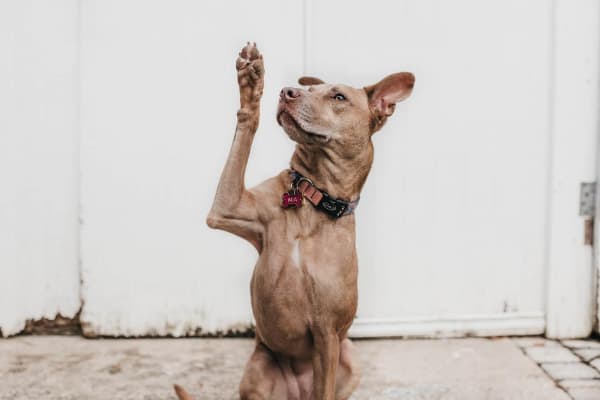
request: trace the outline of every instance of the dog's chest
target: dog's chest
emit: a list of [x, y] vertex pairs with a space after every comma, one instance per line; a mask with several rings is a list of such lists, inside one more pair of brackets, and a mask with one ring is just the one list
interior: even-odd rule
[[[258, 330], [271, 348], [291, 349], [295, 347], [300, 352], [306, 351], [310, 343], [308, 332], [311, 321], [327, 319], [334, 325], [343, 326], [351, 322], [356, 306], [356, 277], [357, 273], [356, 256], [353, 230], [339, 229], [327, 224], [316, 229], [307, 229], [307, 224], [289, 224], [285, 226], [271, 226], [267, 233], [267, 243], [258, 261], [252, 280], [252, 304]], [[291, 342], [298, 343], [294, 347]]]
[[305, 205], [302, 210], [283, 210], [285, 218], [278, 218], [268, 225], [266, 231], [266, 245], [260, 258], [265, 260], [261, 267], [267, 269], [270, 274], [279, 274], [288, 272], [296, 277], [295, 271], [299, 271], [315, 280], [326, 279], [334, 281], [328, 284], [335, 283], [335, 274], [347, 274], [349, 269], [356, 268], [356, 256], [354, 226], [353, 220], [340, 221], [332, 220], [316, 211], [309, 205]]

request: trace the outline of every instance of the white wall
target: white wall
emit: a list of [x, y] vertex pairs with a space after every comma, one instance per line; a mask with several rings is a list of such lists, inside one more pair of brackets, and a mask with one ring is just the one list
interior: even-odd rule
[[[391, 72], [408, 69], [417, 75], [416, 91], [375, 139], [376, 160], [357, 212], [360, 268], [360, 305], [355, 334], [456, 334], [543, 333], [549, 314], [553, 336], [582, 335], [589, 329], [592, 286], [590, 251], [580, 244], [582, 228], [576, 209], [578, 182], [593, 179], [597, 78], [597, 3], [537, 0], [480, 2], [475, 0], [330, 1], [201, 2], [189, 0], [94, 0], [41, 2], [13, 0], [0, 3], [0, 182], [9, 182], [7, 194], [0, 196], [0, 327], [4, 334], [17, 333], [26, 319], [74, 315], [80, 306], [80, 279], [85, 333], [111, 335], [184, 334], [242, 329], [250, 324], [249, 282], [256, 253], [249, 245], [229, 234], [207, 230], [204, 222], [233, 134], [237, 104], [234, 64], [236, 53], [246, 40], [256, 40], [265, 56], [267, 74], [262, 117], [248, 169], [247, 184], [253, 185], [285, 168], [294, 147], [274, 121], [278, 90], [305, 72], [358, 86], [371, 83]], [[388, 208], [388, 198], [395, 198], [396, 207]], [[577, 105], [585, 97], [587, 108]], [[78, 237], [78, 205], [81, 213]]]
[[72, 318], [79, 308], [78, 235], [77, 212], [78, 193], [77, 182], [78, 152], [77, 108], [78, 92], [77, 59], [77, 0], [37, 1], [9, 0], [0, 2], [0, 179], [2, 186], [0, 197], [0, 328], [4, 335], [14, 334], [22, 329], [27, 319], [54, 318], [56, 313]]
[[[359, 317], [391, 324], [395, 335], [410, 331], [414, 319], [429, 321], [451, 320], [472, 331], [469, 323], [495, 324], [499, 320], [510, 328], [505, 333], [542, 333], [544, 329], [546, 246], [550, 98], [551, 10], [547, 1], [482, 3], [470, 0], [449, 3], [431, 0], [398, 2], [326, 1], [245, 3], [237, 0], [216, 4], [181, 1], [87, 1], [83, 9], [83, 127], [82, 268], [84, 308], [82, 318], [89, 334], [184, 334], [200, 327], [210, 332], [245, 325], [251, 320], [248, 285], [255, 254], [251, 247], [232, 235], [208, 230], [203, 224], [233, 135], [237, 104], [234, 57], [245, 40], [256, 40], [265, 55], [267, 74], [263, 116], [247, 174], [250, 186], [286, 167], [293, 147], [276, 125], [273, 116], [279, 88], [295, 83], [304, 63], [311, 74], [360, 86], [402, 69], [417, 73], [417, 85], [412, 99], [399, 106], [389, 125], [375, 138], [376, 162], [357, 214], [359, 224], [360, 292]], [[438, 329], [425, 323], [417, 333], [431, 333]], [[388, 198], [395, 198], [397, 207], [387, 208]], [[303, 4], [307, 25], [303, 27]]]

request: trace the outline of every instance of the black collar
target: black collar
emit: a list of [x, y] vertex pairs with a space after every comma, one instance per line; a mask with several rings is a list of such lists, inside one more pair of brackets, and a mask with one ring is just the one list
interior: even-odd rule
[[302, 194], [302, 196], [308, 199], [315, 208], [331, 217], [336, 219], [343, 216], [353, 214], [359, 202], [360, 197], [353, 201], [348, 201], [334, 198], [324, 191], [316, 187], [313, 182], [296, 171], [291, 170], [290, 175], [292, 179], [291, 187], [293, 192]]

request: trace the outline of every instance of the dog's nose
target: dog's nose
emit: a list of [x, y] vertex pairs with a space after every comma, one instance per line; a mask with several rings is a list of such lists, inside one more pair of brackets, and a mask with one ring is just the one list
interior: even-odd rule
[[290, 87], [286, 87], [281, 90], [280, 94], [280, 98], [284, 100], [293, 100], [299, 97], [300, 93], [299, 89], [294, 88]]

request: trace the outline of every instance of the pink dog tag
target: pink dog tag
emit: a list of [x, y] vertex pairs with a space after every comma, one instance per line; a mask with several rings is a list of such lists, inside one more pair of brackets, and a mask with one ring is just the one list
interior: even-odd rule
[[285, 208], [299, 208], [302, 206], [303, 200], [303, 195], [299, 192], [295, 191], [291, 191], [282, 195], [282, 207]]

